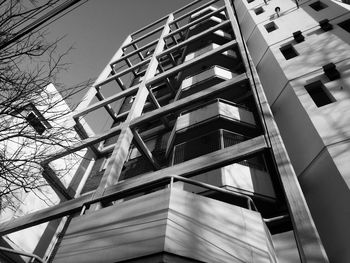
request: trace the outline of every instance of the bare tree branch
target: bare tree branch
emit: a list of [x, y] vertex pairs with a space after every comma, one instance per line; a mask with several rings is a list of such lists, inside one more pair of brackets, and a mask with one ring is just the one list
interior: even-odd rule
[[[66, 70], [68, 65], [64, 60], [69, 51], [58, 54], [59, 39], [51, 43], [47, 42], [45, 31], [31, 32], [15, 43], [1, 50], [0, 56], [0, 191], [1, 209], [10, 208], [17, 209], [21, 193], [40, 189], [47, 184], [42, 175], [42, 170], [40, 163], [49, 158], [55, 151], [68, 148], [79, 140], [72, 132], [72, 125], [66, 121], [70, 114], [70, 110], [62, 106], [64, 100], [88, 86], [90, 82], [83, 83], [71, 88], [62, 88], [62, 84], [57, 83], [57, 74], [62, 70]], [[58, 4], [61, 0], [29, 1], [8, 0], [0, 2], [0, 44], [16, 34], [25, 24], [34, 19], [35, 15]], [[58, 175], [62, 177], [68, 173], [75, 164], [76, 160], [72, 158], [55, 167]], [[46, 87], [51, 83], [61, 88], [62, 96], [56, 94]], [[39, 124], [43, 126], [34, 127]]]

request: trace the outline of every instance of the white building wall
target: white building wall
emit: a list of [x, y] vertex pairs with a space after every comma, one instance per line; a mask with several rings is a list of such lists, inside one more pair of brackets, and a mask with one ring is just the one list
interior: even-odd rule
[[[329, 0], [320, 0], [329, 7], [318, 11], [313, 10], [309, 5], [317, 1], [298, 1], [301, 8], [297, 9], [295, 0], [266, 1], [255, 0], [250, 3], [246, 0], [234, 1], [236, 7], [240, 24], [249, 50], [257, 70], [276, 121], [300, 182], [326, 250], [331, 262], [350, 262], [350, 254], [347, 247], [350, 242], [350, 229], [347, 224], [350, 220], [350, 208], [348, 204], [350, 197], [349, 185], [350, 179], [350, 116], [350, 34], [337, 24], [350, 18], [349, 7]], [[305, 88], [306, 85], [317, 80], [321, 81], [335, 101], [322, 107], [317, 107]], [[322, 67], [331, 62], [335, 64], [341, 75], [341, 79], [330, 81], [324, 73]], [[299, 55], [291, 59], [286, 60], [280, 50], [281, 47], [291, 43]], [[324, 32], [320, 27], [318, 22], [327, 18], [333, 26], [332, 30]], [[293, 39], [293, 33], [300, 30], [305, 38], [304, 42], [298, 43]], [[264, 26], [271, 22], [275, 23], [277, 30], [268, 33]], [[257, 16], [253, 10], [261, 6], [265, 11]], [[276, 15], [275, 10], [276, 6], [280, 7], [280, 17]]]

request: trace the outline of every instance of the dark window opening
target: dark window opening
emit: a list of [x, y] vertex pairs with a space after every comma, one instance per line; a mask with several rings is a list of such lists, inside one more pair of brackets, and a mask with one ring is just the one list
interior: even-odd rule
[[262, 14], [265, 10], [261, 7], [258, 8], [254, 10], [254, 11], [256, 15], [258, 15]]
[[274, 22], [271, 22], [265, 25], [264, 26], [267, 32], [269, 33], [275, 30], [277, 30], [277, 28], [278, 28]]
[[46, 128], [42, 123], [38, 117], [32, 112], [31, 112], [27, 115], [26, 119], [28, 122], [35, 130], [41, 136], [46, 129]]
[[316, 11], [319, 11], [326, 8], [327, 7], [328, 7], [327, 5], [320, 1], [317, 1], [315, 2], [311, 4], [310, 3], [310, 7]]
[[229, 131], [221, 129], [217, 130], [209, 133], [179, 144], [174, 147], [173, 160], [173, 164], [178, 164], [197, 157], [234, 145], [244, 141], [246, 138], [245, 136]]
[[288, 45], [280, 48], [280, 50], [281, 52], [287, 61], [288, 60], [294, 58], [294, 57], [298, 56], [298, 54], [294, 47], [290, 44]]
[[255, 1], [256, 0], [247, 0], [248, 3], [251, 3]]
[[340, 27], [350, 33], [350, 19], [346, 20], [338, 24]]
[[317, 107], [321, 107], [325, 105], [329, 104], [335, 101], [334, 99], [323, 84], [322, 83], [321, 81], [318, 81], [314, 82], [305, 86], [306, 91], [307, 91]]

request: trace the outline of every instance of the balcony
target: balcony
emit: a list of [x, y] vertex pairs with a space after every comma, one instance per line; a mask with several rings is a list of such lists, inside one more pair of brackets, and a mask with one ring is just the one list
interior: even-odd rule
[[[186, 77], [195, 75], [204, 70], [216, 65], [224, 68], [228, 70], [237, 75], [244, 73], [245, 69], [242, 61], [240, 53], [236, 44], [230, 49], [221, 53], [217, 53], [210, 57], [204, 59], [197, 63], [195, 63], [188, 68], [182, 71], [181, 79], [185, 79]], [[187, 53], [183, 62], [187, 62], [201, 56], [204, 56], [208, 53], [213, 52], [221, 46], [215, 43], [211, 43], [203, 47], [199, 47], [193, 52]]]
[[156, 262], [155, 257], [168, 256], [169, 262], [177, 262], [185, 260], [191, 262], [195, 261], [219, 263], [246, 262], [276, 262], [276, 258], [268, 231], [259, 212], [197, 195], [172, 187], [135, 198], [106, 208], [73, 218], [70, 223], [53, 262], [57, 263], [64, 262], [86, 263], [93, 262], [118, 262]]
[[220, 45], [222, 45], [233, 39], [234, 39], [233, 34], [230, 29], [225, 30], [227, 29], [222, 30], [220, 29], [218, 30], [213, 32], [213, 33], [203, 36], [199, 39], [196, 41], [189, 43], [187, 47], [187, 53], [191, 53], [195, 51], [201, 49], [198, 47], [208, 45], [211, 43], [214, 43]]
[[187, 78], [183, 80], [175, 98], [176, 101], [180, 99], [191, 95], [195, 93], [208, 88], [226, 80], [231, 79], [239, 75], [217, 65], [214, 66], [195, 75]]
[[[213, 129], [218, 130], [222, 129], [228, 131], [224, 134], [233, 134], [241, 138], [241, 141], [248, 138], [255, 136], [257, 133], [256, 125], [253, 113], [243, 106], [221, 99], [216, 99], [193, 108], [189, 111], [185, 111], [178, 117], [171, 134], [168, 142], [166, 154], [168, 157], [174, 145], [178, 145], [182, 143], [191, 141], [192, 139], [201, 137], [205, 134], [212, 133]], [[213, 138], [218, 138], [222, 135], [213, 135]], [[205, 144], [209, 144], [208, 138], [206, 140]]]
[[[273, 200], [276, 196], [271, 179], [270, 175], [261, 163], [248, 160], [236, 163], [195, 176], [191, 177], [191, 179], [213, 185], [219, 187], [230, 189], [251, 195], [256, 195]], [[201, 193], [207, 190], [197, 186], [189, 185], [182, 185], [184, 190], [194, 193]]]
[[[197, 24], [191, 28], [190, 27], [189, 36], [192, 36], [201, 32], [222, 22], [227, 19], [224, 11], [221, 12]], [[207, 15], [212, 12], [217, 10], [216, 8], [212, 7], [208, 7], [195, 14], [191, 15], [191, 20], [194, 21], [197, 19], [199, 19], [204, 16]]]
[[[186, 55], [184, 60], [185, 62], [211, 51], [220, 46], [221, 45], [219, 45], [215, 43], [211, 43], [204, 47], [200, 48], [193, 52], [189, 53]], [[222, 53], [221, 54], [234, 59], [237, 58], [236, 53], [232, 50], [228, 50]]]

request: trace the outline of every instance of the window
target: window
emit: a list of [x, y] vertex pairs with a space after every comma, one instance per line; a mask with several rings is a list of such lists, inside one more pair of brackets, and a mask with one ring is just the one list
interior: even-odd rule
[[254, 11], [256, 15], [259, 15], [263, 13], [264, 11], [263, 7], [258, 7], [260, 8], [256, 8]]
[[37, 133], [41, 135], [46, 129], [46, 128], [42, 123], [39, 118], [34, 112], [30, 112], [27, 116], [26, 119], [29, 124], [34, 128]]
[[350, 19], [346, 20], [338, 24], [340, 27], [350, 33]]
[[317, 1], [315, 2], [311, 4], [310, 3], [310, 7], [316, 11], [319, 11], [326, 8], [327, 7], [328, 7], [327, 5], [320, 1]]
[[251, 3], [255, 1], [256, 0], [247, 0], [248, 3]]
[[297, 52], [291, 44], [285, 46], [280, 48], [281, 53], [282, 53], [286, 60], [288, 60], [293, 58], [299, 55], [298, 54]]
[[317, 107], [321, 107], [325, 105], [329, 104], [335, 101], [335, 100], [326, 88], [322, 83], [321, 81], [318, 81], [314, 82], [305, 86], [306, 91], [307, 91]]
[[269, 33], [277, 29], [278, 28], [274, 22], [271, 22], [265, 25], [264, 26], [267, 32]]

